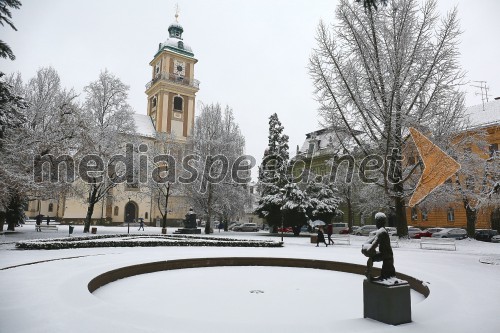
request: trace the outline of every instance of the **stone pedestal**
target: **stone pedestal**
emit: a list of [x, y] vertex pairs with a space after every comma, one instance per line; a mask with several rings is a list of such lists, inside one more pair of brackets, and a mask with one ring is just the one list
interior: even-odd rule
[[174, 234], [201, 234], [201, 229], [197, 228], [181, 228], [174, 231]]
[[411, 310], [410, 287], [407, 281], [396, 279], [386, 282], [371, 282], [365, 279], [363, 283], [364, 311], [364, 317], [369, 318], [392, 325], [398, 325], [411, 322]]

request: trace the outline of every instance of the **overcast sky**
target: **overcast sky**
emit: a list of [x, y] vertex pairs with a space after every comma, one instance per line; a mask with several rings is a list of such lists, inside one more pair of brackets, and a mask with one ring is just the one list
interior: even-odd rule
[[[234, 1], [226, 0], [133, 1], [123, 0], [23, 0], [21, 10], [13, 10], [13, 19], [18, 31], [5, 27], [1, 28], [2, 39], [10, 45], [16, 56], [16, 61], [0, 60], [0, 70], [8, 73], [20, 71], [24, 80], [29, 80], [41, 66], [53, 66], [60, 75], [64, 86], [73, 88], [78, 92], [91, 81], [96, 79], [101, 69], [107, 68], [130, 86], [129, 101], [136, 113], [146, 114], [145, 84], [151, 79], [150, 63], [160, 43], [168, 38], [167, 28], [174, 21], [175, 3], [179, 3], [180, 11], [179, 23], [184, 27], [184, 42], [191, 46], [196, 57], [199, 61], [195, 68], [195, 77], [202, 82], [197, 97], [198, 105], [216, 102], [230, 105], [246, 139], [246, 151], [259, 161], [267, 144], [268, 117], [276, 111], [289, 137], [292, 157], [297, 145], [301, 145], [307, 133], [318, 129], [317, 106], [312, 94], [313, 88], [306, 68], [311, 50], [315, 45], [315, 30], [320, 19], [330, 23], [334, 21], [334, 11], [337, 1], [299, 0], [295, 1], [275, 0]], [[462, 66], [468, 73], [468, 80], [486, 80], [492, 97], [500, 96], [499, 44], [500, 22], [498, 15], [500, 8], [500, 0], [439, 0], [439, 9], [443, 14], [457, 4], [463, 33], [460, 47]], [[473, 94], [480, 91], [468, 86], [467, 105], [481, 104], [481, 97]]]

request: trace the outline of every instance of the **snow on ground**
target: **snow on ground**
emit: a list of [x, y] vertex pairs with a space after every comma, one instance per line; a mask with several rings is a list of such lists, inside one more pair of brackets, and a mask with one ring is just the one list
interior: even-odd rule
[[[92, 278], [109, 270], [133, 264], [163, 260], [191, 258], [237, 256], [288, 257], [328, 260], [365, 264], [366, 258], [359, 252], [365, 237], [353, 236], [351, 245], [339, 245], [316, 248], [307, 237], [284, 237], [284, 248], [226, 248], [208, 247], [102, 248], [55, 250], [15, 250], [14, 243], [18, 240], [66, 236], [68, 226], [59, 226], [59, 232], [34, 232], [34, 226], [26, 225], [13, 234], [0, 235], [0, 332], [106, 332], [112, 330], [123, 332], [321, 332], [470, 332], [479, 330], [483, 333], [500, 331], [498, 311], [500, 304], [500, 265], [480, 263], [483, 258], [500, 259], [500, 245], [469, 240], [457, 241], [457, 251], [420, 249], [418, 240], [400, 241], [400, 248], [394, 248], [396, 270], [428, 282], [431, 296], [424, 300], [412, 292], [412, 323], [393, 327], [362, 317], [362, 276], [344, 273], [307, 269], [268, 267], [217, 267], [161, 272], [124, 279], [104, 287], [92, 294], [88, 292], [87, 285]], [[216, 231], [213, 236], [250, 239], [281, 239], [264, 233], [220, 233]], [[98, 234], [127, 232], [127, 227], [98, 227]], [[149, 227], [144, 233], [159, 234], [159, 228]], [[82, 235], [82, 226], [76, 226], [75, 235]], [[131, 233], [138, 234], [137, 228], [131, 228]]]

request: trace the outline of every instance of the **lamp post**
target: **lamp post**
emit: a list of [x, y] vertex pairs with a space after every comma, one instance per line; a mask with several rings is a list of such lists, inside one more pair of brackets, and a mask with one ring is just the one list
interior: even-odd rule
[[[130, 231], [130, 218], [128, 210], [126, 216], [127, 216], [128, 228], [128, 233], [127, 231], [128, 235]], [[130, 206], [130, 200], [131, 200], [129, 196], [128, 201], [128, 209], [130, 209], [129, 206], [130, 208], [129, 204]]]

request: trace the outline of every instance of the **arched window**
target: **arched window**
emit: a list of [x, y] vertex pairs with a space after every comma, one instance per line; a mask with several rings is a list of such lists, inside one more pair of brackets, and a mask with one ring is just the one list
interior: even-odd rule
[[184, 45], [182, 41], [178, 41], [178, 48], [183, 49], [184, 49]]
[[183, 101], [181, 97], [177, 96], [175, 97], [174, 98], [174, 110], [178, 111], [182, 111], [183, 109]]
[[450, 207], [449, 209], [448, 207], [447, 216], [447, 220], [450, 221], [450, 222], [455, 220], [454, 215], [454, 209]]
[[120, 207], [116, 206], [114, 208], [114, 216], [118, 216], [119, 212], [119, 208]]
[[149, 215], [148, 216], [148, 212], [145, 212], [145, 219], [148, 219]]
[[48, 212], [53, 212], [53, 203], [49, 203], [48, 208]]

